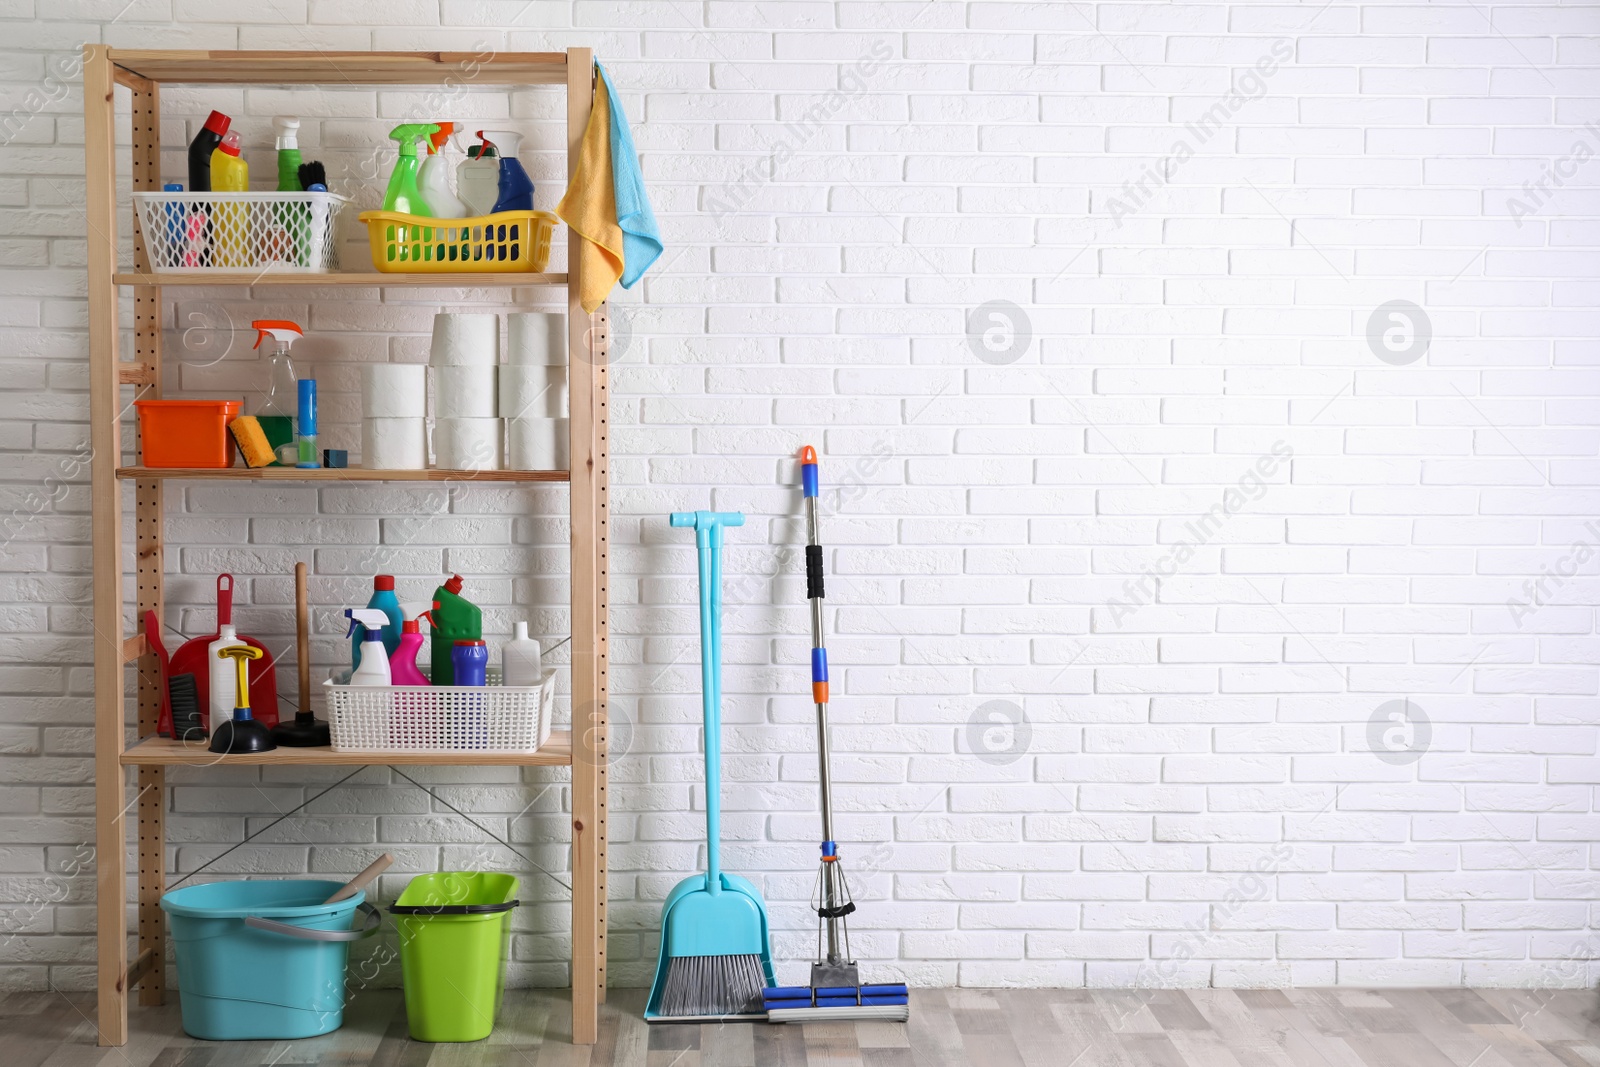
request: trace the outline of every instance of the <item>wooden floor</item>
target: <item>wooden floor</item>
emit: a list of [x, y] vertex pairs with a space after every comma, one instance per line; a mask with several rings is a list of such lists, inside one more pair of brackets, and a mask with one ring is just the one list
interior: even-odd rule
[[485, 1043], [433, 1046], [409, 1041], [398, 991], [367, 991], [353, 999], [343, 1029], [325, 1037], [291, 1042], [211, 1043], [183, 1036], [176, 1005], [132, 1012], [130, 1042], [120, 1050], [95, 1047], [91, 999], [83, 994], [29, 993], [0, 997], [0, 1066], [9, 1067], [277, 1067], [323, 1063], [350, 1067], [805, 1067], [863, 1064], [872, 1067], [1015, 1067], [1600, 1067], [1600, 1001], [1592, 990], [1359, 990], [1353, 989], [1148, 991], [947, 989], [914, 991], [910, 1024], [844, 1023], [774, 1026], [759, 1024], [648, 1026], [640, 1019], [644, 990], [613, 990], [602, 1017], [600, 1042], [591, 1048], [571, 1047], [565, 990], [509, 991], [495, 1033]]

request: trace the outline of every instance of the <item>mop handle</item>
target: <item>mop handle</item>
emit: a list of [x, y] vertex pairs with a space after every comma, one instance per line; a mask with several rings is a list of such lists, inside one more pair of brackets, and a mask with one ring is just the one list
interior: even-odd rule
[[802, 487], [807, 509], [808, 541], [806, 548], [806, 566], [807, 596], [812, 605], [812, 630], [813, 644], [811, 660], [814, 703], [821, 706], [828, 704], [828, 681], [827, 658], [821, 624], [820, 602], [824, 597], [823, 557], [817, 512], [817, 499], [819, 492], [819, 475], [816, 454], [812, 446], [807, 445], [801, 451]]
[[817, 719], [820, 796], [823, 840], [820, 845], [823, 862], [834, 862], [838, 856], [837, 845], [833, 838], [829, 728], [827, 714], [829, 698], [829, 677], [822, 618], [824, 597], [823, 557], [818, 516], [819, 472], [816, 451], [808, 445], [802, 448], [800, 455], [803, 493], [807, 517], [806, 576], [813, 645], [811, 652], [812, 690]]
[[695, 528], [697, 545], [702, 655], [702, 680], [706, 762], [707, 891], [714, 896], [721, 892], [720, 847], [721, 607], [721, 552], [723, 526], [743, 526], [745, 516], [739, 512], [672, 512], [669, 520], [672, 527], [691, 527]]

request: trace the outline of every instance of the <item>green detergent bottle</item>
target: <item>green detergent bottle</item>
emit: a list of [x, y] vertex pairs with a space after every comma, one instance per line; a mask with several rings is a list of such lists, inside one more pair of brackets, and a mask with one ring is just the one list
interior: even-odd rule
[[430, 680], [433, 685], [454, 685], [452, 653], [455, 640], [482, 640], [482, 609], [459, 595], [464, 581], [460, 575], [454, 575], [437, 589], [432, 597], [436, 605], [429, 615], [433, 625], [430, 654], [431, 669]]
[[436, 123], [409, 123], [396, 126], [388, 136], [399, 143], [399, 155], [388, 185], [382, 210], [421, 216], [432, 216], [432, 210], [421, 193], [418, 180], [420, 165], [417, 149], [418, 142], [426, 142], [440, 129]]
[[299, 118], [294, 116], [275, 116], [272, 121], [276, 136], [275, 144], [278, 177], [277, 192], [301, 192], [302, 188], [298, 175], [302, 159], [297, 140], [298, 130], [301, 124]]

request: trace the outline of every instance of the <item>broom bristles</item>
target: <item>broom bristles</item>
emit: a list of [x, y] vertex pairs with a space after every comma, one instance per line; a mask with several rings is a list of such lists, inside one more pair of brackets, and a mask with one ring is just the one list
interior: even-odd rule
[[659, 1010], [662, 1016], [717, 1016], [759, 1013], [763, 1011], [762, 990], [766, 987], [759, 954], [670, 957]]

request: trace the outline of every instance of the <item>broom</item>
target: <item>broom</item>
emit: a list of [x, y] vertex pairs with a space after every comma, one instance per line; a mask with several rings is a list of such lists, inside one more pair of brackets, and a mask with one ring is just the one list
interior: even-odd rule
[[721, 529], [744, 525], [743, 513], [696, 512], [670, 514], [672, 527], [694, 527], [698, 552], [706, 774], [707, 872], [681, 881], [665, 901], [657, 972], [645, 1014], [646, 1021], [667, 1022], [746, 1017], [753, 1020], [764, 1020], [762, 992], [774, 984], [766, 907], [751, 882], [720, 870]]

